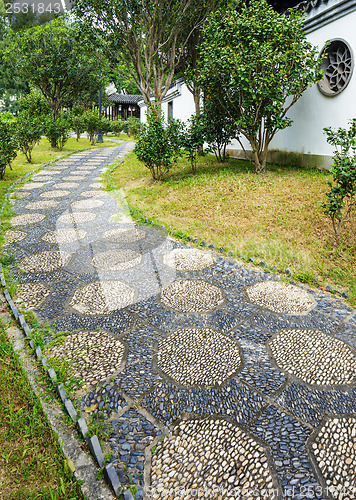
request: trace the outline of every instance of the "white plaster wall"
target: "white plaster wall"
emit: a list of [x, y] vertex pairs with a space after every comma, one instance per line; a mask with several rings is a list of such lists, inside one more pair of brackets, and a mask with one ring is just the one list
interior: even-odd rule
[[[182, 120], [183, 122], [187, 121], [195, 111], [194, 101], [192, 93], [188, 90], [187, 86], [183, 83], [184, 84], [179, 84], [181, 95], [179, 95], [173, 99], [173, 118]], [[168, 101], [170, 101], [169, 94], [165, 97], [165, 101], [162, 105], [162, 108], [166, 121], [168, 117]]]
[[[292, 127], [279, 133], [271, 145], [272, 148], [301, 152], [326, 155], [332, 153], [332, 146], [327, 143], [323, 128], [328, 126], [337, 127], [345, 127], [351, 118], [356, 118], [356, 72], [355, 70], [345, 90], [334, 97], [328, 97], [321, 94], [316, 85], [306, 91], [299, 101], [291, 109], [289, 115], [294, 121]], [[334, 38], [341, 38], [348, 42], [353, 52], [354, 59], [356, 54], [356, 10], [350, 14], [335, 21], [309, 34], [307, 39], [321, 50], [327, 40]]]
[[[321, 94], [316, 85], [307, 89], [300, 99], [290, 110], [288, 115], [293, 121], [292, 126], [278, 132], [270, 145], [270, 149], [308, 154], [323, 155], [332, 155], [333, 147], [327, 143], [323, 128], [328, 126], [337, 127], [346, 127], [349, 120], [356, 117], [356, 68], [346, 89], [335, 97], [328, 97]], [[335, 38], [341, 38], [348, 42], [353, 52], [354, 64], [356, 64], [356, 11], [355, 11], [312, 32], [307, 35], [308, 40], [320, 50], [324, 47], [326, 41]], [[173, 117], [186, 121], [195, 111], [193, 96], [184, 84], [178, 83], [181, 94], [173, 98]], [[168, 113], [168, 103], [170, 99], [168, 93], [162, 107], [166, 120]], [[234, 139], [227, 149], [241, 149], [240, 144]], [[142, 106], [141, 111], [141, 121], [146, 123], [146, 106]], [[247, 141], [243, 140], [244, 148], [249, 149]], [[329, 2], [328, 6], [338, 2]], [[174, 92], [174, 87], [169, 93]]]
[[[166, 122], [168, 118], [168, 102], [172, 100], [173, 102], [173, 118], [181, 120], [185, 122], [195, 113], [195, 109], [193, 96], [184, 83], [179, 83], [168, 92], [162, 104], [162, 111]], [[146, 105], [141, 105], [141, 120], [142, 124], [147, 122], [147, 117], [146, 113], [147, 109]], [[169, 96], [177, 89], [178, 88], [181, 94], [174, 97]]]
[[[346, 127], [349, 120], [356, 117], [356, 68], [346, 89], [335, 97], [328, 97], [321, 94], [316, 85], [307, 89], [300, 99], [290, 110], [288, 115], [293, 121], [292, 126], [277, 133], [270, 145], [270, 149], [320, 155], [332, 155], [333, 147], [327, 143], [323, 128], [328, 126], [337, 127]], [[353, 52], [354, 62], [356, 64], [356, 10], [348, 15], [341, 18], [308, 34], [307, 39], [321, 50], [328, 39], [341, 38], [348, 42]], [[233, 141], [232, 148], [240, 148], [237, 141]]]

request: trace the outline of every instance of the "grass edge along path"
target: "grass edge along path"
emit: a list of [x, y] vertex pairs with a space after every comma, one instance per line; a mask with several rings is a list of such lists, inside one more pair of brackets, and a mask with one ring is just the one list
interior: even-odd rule
[[[33, 391], [18, 355], [14, 350], [4, 325], [0, 322], [0, 384], [6, 378], [6, 383], [1, 385], [0, 418], [0, 500], [42, 499], [47, 500], [80, 500], [84, 499], [80, 485], [71, 472], [70, 460], [66, 458], [58, 441], [58, 437], [49, 426], [48, 416], [43, 410], [40, 399]], [[0, 186], [1, 224], [0, 243], [2, 243], [4, 235], [9, 226], [9, 220], [12, 215], [11, 205], [7, 196], [16, 187], [37, 171], [77, 152], [119, 145], [119, 143], [103, 143], [97, 148], [89, 145], [89, 140], [74, 141], [70, 139], [62, 151], [52, 151], [48, 144], [43, 138], [35, 150], [40, 150], [40, 162], [27, 163], [20, 155], [13, 161], [12, 170], [8, 169]], [[26, 440], [12, 438], [14, 434], [19, 435], [24, 432], [24, 427], [16, 417], [20, 415], [32, 432], [25, 432]], [[95, 491], [98, 485], [96, 479], [97, 467], [89, 462], [87, 469], [92, 468], [92, 476], [95, 480], [95, 485], [90, 485]], [[42, 474], [41, 463], [45, 466], [49, 462], [51, 467]], [[71, 439], [67, 439], [62, 445], [70, 449]], [[9, 470], [10, 484], [6, 482], [6, 470]], [[77, 457], [80, 444], [76, 442], [75, 447]], [[51, 425], [55, 425], [56, 419], [52, 414]], [[42, 432], [36, 436], [37, 425]], [[6, 432], [10, 428], [11, 439]], [[17, 404], [13, 403], [19, 393]], [[57, 466], [55, 477], [53, 465]], [[27, 457], [30, 461], [26, 470]], [[3, 424], [6, 417], [8, 426]], [[11, 386], [11, 394], [7, 391]], [[105, 484], [100, 486], [106, 490]], [[38, 458], [35, 454], [39, 449]], [[30, 424], [36, 422], [36, 426]]]
[[199, 158], [197, 173], [192, 175], [188, 162], [182, 158], [170, 171], [163, 182], [153, 182], [147, 170], [133, 154], [110, 174], [113, 188], [123, 188], [134, 218], [142, 222], [149, 220], [164, 226], [172, 236], [200, 247], [213, 245], [218, 252], [220, 247], [235, 258], [242, 256], [252, 264], [266, 263], [271, 271], [281, 273], [287, 280], [286, 269], [290, 269], [293, 274], [288, 278], [334, 293], [339, 297], [346, 298], [351, 305], [356, 305], [356, 216], [343, 232], [341, 245], [335, 249], [332, 245], [333, 237], [331, 222], [323, 212], [322, 207], [331, 177], [330, 172], [313, 168], [282, 167], [270, 164], [265, 175], [255, 175], [249, 162], [230, 158], [226, 164], [220, 164], [211, 156]]
[[[43, 409], [39, 397], [35, 394], [24, 369], [19, 354], [13, 348], [13, 336], [18, 329], [11, 324], [11, 317], [6, 314], [2, 314], [2, 322], [0, 328], [0, 391], [1, 395], [0, 418], [0, 499], [7, 500], [37, 499], [50, 500], [80, 500], [84, 499], [79, 483], [74, 477], [70, 470], [69, 461], [64, 456], [57, 437], [50, 426], [47, 416]], [[25, 352], [21, 352], [21, 357], [25, 356]], [[6, 319], [10, 322], [5, 326]]]

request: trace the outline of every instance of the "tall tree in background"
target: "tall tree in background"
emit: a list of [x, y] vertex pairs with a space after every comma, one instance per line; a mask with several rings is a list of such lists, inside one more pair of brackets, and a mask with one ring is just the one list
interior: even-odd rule
[[265, 172], [269, 144], [278, 131], [292, 125], [292, 120], [287, 117], [288, 110], [295, 104], [305, 90], [320, 79], [322, 74], [319, 68], [318, 49], [308, 42], [303, 30], [304, 16], [300, 12], [292, 11], [289, 17], [279, 14], [264, 0], [254, 0], [239, 13], [234, 8], [219, 12], [211, 16], [203, 31], [203, 41], [200, 46], [201, 56], [199, 69], [201, 76], [201, 83], [204, 93], [209, 100], [214, 99], [233, 119], [238, 132], [246, 138], [251, 145], [253, 162], [256, 172]]
[[[201, 93], [200, 74], [199, 70], [200, 48], [200, 44], [202, 40], [202, 31], [203, 25], [208, 15], [214, 12], [218, 9], [228, 8], [228, 6], [237, 6], [238, 3], [233, 0], [206, 0], [203, 2], [196, 2], [188, 12], [184, 24], [182, 38], [185, 38], [185, 44], [182, 48], [182, 52], [177, 69], [183, 74], [188, 90], [192, 93], [194, 101], [196, 114], [200, 114]], [[193, 25], [197, 27], [191, 31]], [[200, 21], [197, 25], [196, 23], [200, 18]]]
[[2, 106], [3, 110], [18, 113], [18, 100], [20, 96], [29, 92], [29, 87], [27, 79], [16, 72], [14, 68], [5, 62], [3, 55], [5, 49], [9, 42], [8, 37], [11, 32], [18, 32], [48, 22], [57, 16], [56, 14], [47, 12], [40, 14], [33, 12], [32, 8], [27, 7], [27, 12], [15, 12], [9, 13], [10, 10], [14, 10], [9, 6], [15, 2], [6, 2], [6, 10], [4, 1], [0, 0], [0, 98], [3, 102]]
[[[201, 23], [204, 18], [204, 12], [193, 8], [196, 2], [192, 0], [108, 0], [104, 2], [100, 0], [78, 0], [74, 9], [80, 19], [84, 20], [88, 28], [99, 44], [105, 48], [111, 59], [115, 56], [117, 60], [123, 61], [125, 65], [123, 69], [118, 68], [122, 75], [134, 83], [148, 105], [153, 97], [159, 107], [173, 80], [185, 46], [193, 32]], [[196, 15], [192, 16], [192, 8]], [[189, 21], [189, 29], [186, 28]]]
[[22, 31], [12, 36], [12, 40], [5, 52], [6, 61], [23, 77], [33, 86], [40, 90], [45, 98], [51, 110], [52, 118], [55, 123], [62, 106], [78, 102], [79, 96], [88, 92], [88, 88], [98, 90], [100, 85], [99, 73], [100, 59], [90, 45], [80, 36], [78, 27], [76, 23], [67, 23], [65, 19], [60, 18], [43, 25], [37, 26], [29, 30]]

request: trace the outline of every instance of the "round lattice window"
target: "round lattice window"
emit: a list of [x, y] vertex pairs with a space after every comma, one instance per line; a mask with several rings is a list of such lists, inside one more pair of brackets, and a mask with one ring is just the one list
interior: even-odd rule
[[321, 68], [324, 72], [323, 79], [318, 82], [318, 88], [325, 96], [335, 96], [344, 90], [348, 84], [351, 78], [353, 70], [353, 57], [351, 48], [346, 41], [339, 39], [335, 39], [330, 41], [328, 45], [324, 48], [320, 54], [322, 58]]

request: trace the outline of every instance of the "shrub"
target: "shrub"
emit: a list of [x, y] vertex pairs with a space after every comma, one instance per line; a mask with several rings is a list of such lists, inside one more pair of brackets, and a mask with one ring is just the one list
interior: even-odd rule
[[147, 118], [147, 125], [141, 127], [141, 133], [136, 144], [135, 151], [138, 159], [143, 162], [145, 166], [149, 169], [154, 180], [162, 180], [165, 175], [177, 160], [180, 154], [180, 141], [177, 137], [177, 131], [175, 126], [165, 126], [161, 109], [156, 106], [152, 106], [148, 109]]
[[29, 94], [22, 95], [19, 99], [19, 106], [20, 112], [26, 111], [30, 115], [38, 117], [42, 117], [50, 115], [50, 108], [45, 98], [41, 92], [32, 88]]
[[184, 135], [182, 139], [182, 145], [187, 153], [189, 159], [191, 163], [192, 171], [195, 172], [196, 170], [197, 156], [200, 151], [202, 151], [203, 145], [205, 141], [204, 138], [204, 127], [202, 117], [199, 113], [199, 115], [192, 115], [188, 121], [188, 125], [185, 131]]
[[238, 133], [234, 120], [226, 113], [224, 109], [215, 102], [206, 100], [204, 104], [204, 111], [202, 117], [205, 141], [208, 143], [207, 152], [213, 152], [219, 162], [224, 162], [226, 157], [226, 146], [228, 145], [232, 138], [236, 137]]
[[106, 135], [110, 132], [112, 132], [112, 122], [106, 118], [104, 117], [102, 117], [101, 120], [101, 127], [102, 133]]
[[115, 135], [119, 136], [122, 131], [123, 131], [125, 123], [123, 120], [116, 120], [111, 122], [111, 127], [112, 131]]
[[19, 147], [29, 163], [33, 162], [32, 161], [32, 152], [37, 143], [39, 142], [44, 129], [43, 122], [39, 116], [33, 115], [26, 111], [21, 111], [15, 125], [15, 136], [17, 140]]
[[100, 130], [101, 121], [99, 115], [97, 111], [86, 111], [83, 115], [83, 120], [84, 128], [87, 133], [89, 136], [92, 146], [95, 142], [95, 135], [97, 135], [99, 130]]
[[333, 166], [331, 171], [333, 175], [333, 182], [328, 183], [331, 189], [327, 194], [327, 202], [323, 204], [324, 211], [331, 219], [334, 231], [334, 244], [337, 244], [342, 226], [345, 222], [349, 222], [356, 207], [356, 119], [349, 121], [350, 125], [348, 130], [341, 128], [334, 130], [330, 127], [324, 128], [324, 130], [327, 135], [327, 142], [335, 147], [333, 159]]
[[85, 129], [83, 118], [84, 108], [80, 106], [74, 106], [70, 112], [68, 116], [71, 127], [74, 131], [76, 134], [76, 140], [79, 141], [80, 137], [81, 134], [84, 133]]
[[11, 167], [11, 163], [17, 155], [18, 144], [14, 135], [14, 122], [7, 119], [4, 113], [3, 115], [0, 115], [0, 179], [4, 178], [5, 171], [7, 166]]
[[47, 120], [45, 130], [46, 130], [45, 134], [52, 146], [60, 150], [62, 150], [65, 144], [69, 137], [71, 128], [70, 123], [67, 117], [64, 113], [61, 113], [55, 121], [50, 117]]
[[141, 124], [139, 119], [134, 117], [130, 117], [124, 122], [123, 131], [123, 132], [130, 136], [132, 136], [136, 138], [140, 135], [142, 128], [142, 124]]

